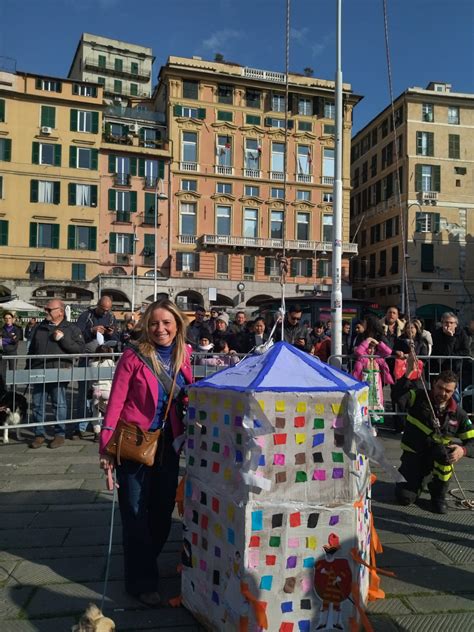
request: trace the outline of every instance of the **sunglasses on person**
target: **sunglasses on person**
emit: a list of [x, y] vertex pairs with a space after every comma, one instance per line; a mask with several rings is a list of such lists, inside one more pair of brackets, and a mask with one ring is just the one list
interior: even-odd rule
[[52, 308], [46, 308], [43, 310], [47, 313], [50, 313], [55, 310], [57, 309], [61, 309], [58, 307], [54, 307]]
[[302, 317], [295, 316], [291, 315], [289, 315], [289, 319], [291, 319], [293, 321], [298, 322], [300, 321]]

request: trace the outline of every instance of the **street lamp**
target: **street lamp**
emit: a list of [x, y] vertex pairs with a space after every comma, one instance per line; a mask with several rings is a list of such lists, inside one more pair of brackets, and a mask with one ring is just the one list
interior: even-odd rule
[[409, 217], [409, 211], [411, 207], [416, 206], [420, 209], [421, 213], [423, 210], [421, 206], [418, 202], [413, 202], [407, 206], [406, 212], [406, 216], [402, 222], [402, 229], [403, 257], [401, 279], [401, 313], [405, 315], [407, 304], [406, 300], [408, 291], [407, 268], [407, 261], [409, 257], [408, 250], [408, 239]]
[[158, 300], [157, 299], [157, 279], [158, 257], [158, 235], [157, 237], [158, 229], [158, 200], [167, 200], [168, 196], [162, 192], [157, 192], [160, 187], [160, 180], [161, 179], [157, 178], [155, 189], [154, 212], [154, 301]]
[[139, 239], [136, 234], [136, 227], [134, 226], [133, 238], [132, 247], [132, 305], [131, 303], [132, 318], [134, 321], [135, 305], [135, 261], [136, 247], [136, 243]]

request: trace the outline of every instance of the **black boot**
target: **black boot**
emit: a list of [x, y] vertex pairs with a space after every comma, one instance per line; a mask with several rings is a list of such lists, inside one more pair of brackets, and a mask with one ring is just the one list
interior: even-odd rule
[[406, 506], [410, 505], [416, 502], [418, 497], [418, 493], [408, 488], [406, 483], [396, 483], [395, 488], [395, 496], [400, 505]]
[[446, 491], [443, 485], [436, 484], [436, 481], [432, 481], [428, 486], [429, 491], [431, 496], [431, 504], [433, 512], [439, 514], [444, 514], [448, 513], [448, 505], [446, 499]]

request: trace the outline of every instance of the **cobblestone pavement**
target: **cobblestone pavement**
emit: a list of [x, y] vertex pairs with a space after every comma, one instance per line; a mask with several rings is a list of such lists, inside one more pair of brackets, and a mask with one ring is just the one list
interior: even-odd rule
[[[90, 600], [100, 605], [105, 568], [112, 495], [105, 491], [104, 480], [97, 466], [97, 446], [88, 440], [66, 441], [65, 446], [55, 451], [44, 448], [34, 451], [28, 449], [25, 442], [17, 442], [11, 438], [9, 445], [0, 444], [0, 627], [3, 632], [68, 632]], [[395, 571], [396, 578], [382, 578], [382, 586], [387, 595], [386, 599], [369, 604], [370, 617], [376, 632], [408, 631], [412, 632], [463, 631], [474, 629], [474, 591], [472, 539], [474, 512], [456, 509], [453, 500], [451, 511], [445, 516], [433, 515], [427, 508], [427, 496], [417, 507], [401, 508], [392, 502], [392, 490], [383, 473], [379, 473], [379, 480], [373, 489], [375, 521], [385, 552], [378, 557], [378, 566]], [[119, 632], [146, 630], [194, 632], [203, 630], [185, 609], [165, 607], [159, 610], [148, 610], [124, 593], [121, 580], [122, 566], [119, 519], [117, 514], [105, 611], [115, 620]], [[179, 558], [181, 528], [177, 519], [162, 557], [163, 597], [167, 598], [179, 594], [179, 580], [176, 569]], [[464, 458], [456, 469], [460, 479], [467, 489], [474, 490], [474, 462]], [[399, 455], [398, 440], [388, 434], [382, 438], [389, 458], [396, 464]]]

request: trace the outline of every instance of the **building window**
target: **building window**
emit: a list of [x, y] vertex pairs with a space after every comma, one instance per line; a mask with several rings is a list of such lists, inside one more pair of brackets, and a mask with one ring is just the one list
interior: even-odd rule
[[318, 267], [317, 272], [317, 276], [320, 278], [327, 278], [331, 276], [331, 262], [327, 259], [318, 259], [317, 264]]
[[454, 125], [459, 125], [460, 123], [460, 111], [458, 106], [449, 106], [448, 109], [448, 123]]
[[334, 177], [334, 156], [335, 150], [332, 148], [323, 148], [323, 177]]
[[140, 132], [140, 145], [144, 147], [151, 148], [155, 148], [159, 144], [160, 138], [160, 133], [157, 129], [145, 127], [141, 127]]
[[97, 185], [79, 184], [69, 183], [68, 188], [68, 204], [71, 205], [78, 206], [97, 207]]
[[303, 277], [312, 278], [312, 267], [313, 262], [312, 259], [291, 258], [290, 276], [295, 277]]
[[257, 209], [251, 208], [244, 208], [244, 237], [251, 238], [258, 238], [258, 213]]
[[273, 239], [281, 239], [283, 236], [283, 229], [284, 213], [281, 211], [271, 211], [271, 216], [270, 237]]
[[244, 191], [244, 195], [246, 196], [255, 197], [259, 197], [260, 192], [260, 188], [259, 186], [249, 185], [245, 185]]
[[279, 187], [273, 187], [271, 188], [270, 197], [273, 199], [284, 199], [284, 189]]
[[300, 201], [304, 201], [309, 202], [311, 199], [311, 192], [306, 190], [297, 190], [297, 200]]
[[374, 154], [371, 159], [370, 172], [371, 177], [375, 177], [377, 174], [377, 154]]
[[181, 190], [186, 191], [191, 191], [196, 192], [197, 190], [197, 180], [184, 179], [182, 180], [181, 181]]
[[133, 96], [138, 96], [138, 84], [134, 83], [130, 83], [130, 95]]
[[399, 268], [399, 248], [398, 246], [394, 246], [391, 250], [391, 265], [390, 272], [393, 274], [398, 274]]
[[233, 105], [233, 86], [227, 85], [219, 84], [217, 94], [219, 103]]
[[422, 121], [427, 122], [433, 122], [434, 120], [434, 108], [433, 104], [429, 103], [424, 103], [422, 106]]
[[55, 118], [56, 108], [49, 106], [41, 106], [40, 117], [40, 122], [41, 126], [47, 126], [45, 127], [55, 128]]
[[37, 78], [36, 81], [36, 89], [45, 91], [54, 92], [60, 93], [62, 89], [62, 85], [60, 81], [41, 79]]
[[3, 185], [4, 181], [3, 180], [3, 176], [0, 175], [0, 199], [3, 199], [4, 197], [4, 190]]
[[232, 137], [228, 136], [218, 135], [217, 140], [217, 164], [220, 166], [224, 166], [228, 167], [232, 166]]
[[232, 183], [217, 182], [216, 187], [216, 193], [221, 194], [227, 195], [231, 195], [232, 193]]
[[258, 140], [257, 139], [245, 138], [245, 154], [244, 158], [245, 162], [245, 169], [254, 170], [258, 171], [260, 168], [260, 152], [261, 152]]
[[313, 103], [311, 98], [302, 97], [298, 97], [298, 114], [301, 115], [312, 116], [313, 112]]
[[454, 159], [460, 159], [460, 135], [456, 134], [448, 134], [448, 154], [449, 158]]
[[183, 80], [183, 98], [192, 99], [198, 99], [198, 91], [199, 85], [198, 81], [188, 80]]
[[98, 55], [98, 66], [101, 68], [105, 68], [106, 66], [106, 56], [104, 55]]
[[272, 96], [271, 107], [272, 111], [277, 112], [284, 113], [286, 109], [285, 100], [285, 95], [283, 94], [277, 94], [273, 93]]
[[109, 238], [109, 252], [123, 255], [134, 254], [134, 237], [133, 233], [110, 233]]
[[298, 121], [298, 131], [312, 132], [312, 123], [307, 121]]
[[11, 161], [11, 147], [12, 143], [11, 139], [3, 138], [2, 140], [0, 137], [0, 161], [4, 161], [9, 162]]
[[95, 251], [97, 247], [97, 227], [92, 227], [73, 225], [68, 225], [68, 249], [73, 250], [84, 250]]
[[33, 164], [57, 166], [61, 166], [61, 145], [38, 143], [34, 142], [32, 145], [32, 160]]
[[31, 180], [30, 185], [30, 202], [34, 203], [55, 204], [60, 204], [60, 182], [43, 181], [35, 180]]
[[73, 84], [73, 94], [80, 96], [91, 97], [97, 97], [97, 87], [93, 86], [81, 84]]
[[157, 182], [159, 177], [164, 177], [164, 164], [157, 160], [149, 159], [145, 159], [139, 161], [139, 175], [145, 178], [145, 186], [148, 188], [156, 188]]
[[45, 266], [44, 262], [39, 262], [31, 261], [29, 267], [29, 276], [30, 280], [44, 280], [45, 274]]
[[[98, 112], [71, 110], [71, 131], [75, 131], [91, 133], [97, 133], [98, 129]], [[76, 121], [76, 125], [73, 124], [73, 119], [75, 115]]]
[[0, 99], [0, 122], [5, 122], [6, 119], [5, 114], [5, 99]]
[[393, 163], [393, 153], [394, 145], [392, 140], [391, 142], [386, 145], [382, 150], [381, 155], [382, 166], [382, 170], [389, 166]]
[[218, 253], [216, 259], [217, 257], [217, 264], [216, 269], [217, 273], [222, 274], [228, 274], [229, 268], [229, 258], [228, 254], [224, 253]]
[[136, 75], [138, 75], [139, 69], [139, 64], [136, 62], [131, 62], [130, 66], [130, 70], [131, 74]]
[[226, 206], [218, 205], [216, 209], [216, 229], [218, 235], [229, 236], [231, 233], [231, 206]]
[[256, 115], [254, 115], [246, 114], [246, 124], [249, 125], [254, 125], [259, 126], [261, 123], [261, 117]]
[[[265, 120], [265, 126], [269, 127], [273, 127], [281, 129], [285, 129], [286, 122], [285, 119], [266, 117]], [[294, 125], [294, 121], [290, 120], [288, 120], [288, 129], [293, 129]]]
[[335, 119], [335, 102], [333, 101], [325, 100], [324, 103], [324, 118]]
[[97, 169], [98, 161], [98, 150], [89, 148], [70, 146], [70, 167], [73, 167], [85, 169]]
[[197, 163], [197, 132], [183, 132], [182, 141], [182, 158], [184, 162]]
[[426, 192], [429, 191], [436, 191], [440, 192], [440, 166], [432, 165], [423, 165], [417, 164], [415, 167], [415, 185], [416, 191]]
[[309, 213], [302, 213], [298, 212], [296, 218], [296, 236], [298, 240], [302, 240], [306, 241], [309, 240], [309, 220], [310, 216]]
[[59, 249], [59, 236], [60, 228], [59, 224], [42, 223], [30, 222], [30, 247]]
[[384, 138], [388, 135], [389, 126], [388, 119], [387, 117], [381, 124], [381, 137]]
[[243, 271], [244, 275], [254, 275], [255, 273], [255, 257], [252, 255], [244, 255]]
[[327, 214], [323, 214], [323, 219], [322, 217], [323, 222], [322, 233], [323, 241], [328, 242], [332, 242], [333, 238], [333, 215]]
[[119, 58], [115, 58], [114, 61], [114, 68], [116, 72], [122, 72], [123, 70], [123, 59]]
[[0, 220], [0, 246], [8, 246], [8, 234], [9, 222], [6, 220]]
[[121, 80], [114, 79], [114, 84], [113, 92], [115, 93], [122, 94], [123, 85]]
[[272, 257], [265, 257], [264, 264], [264, 272], [265, 276], [278, 277], [280, 276], [279, 263], [276, 258]]
[[333, 203], [333, 193], [325, 192], [323, 192], [322, 197], [322, 201], [326, 203]]
[[434, 244], [421, 244], [421, 264], [420, 268], [421, 272], [434, 272]]
[[180, 234], [185, 235], [196, 236], [196, 203], [181, 203], [180, 208]]
[[98, 84], [104, 87], [105, 87], [106, 82], [105, 77], [98, 77], [97, 80]]
[[200, 265], [199, 257], [199, 253], [194, 253], [176, 252], [176, 270], [186, 272], [195, 272], [199, 271]]
[[395, 120], [395, 127], [397, 127], [401, 124], [403, 123], [403, 106], [400, 106], [395, 112], [394, 116]]
[[416, 215], [415, 232], [428, 233], [439, 232], [440, 228], [440, 213], [433, 213], [417, 212]]
[[434, 133], [428, 132], [416, 131], [416, 151], [417, 155], [430, 156], [434, 156]]
[[222, 121], [232, 122], [233, 120], [233, 113], [234, 112], [218, 110], [220, 111], [217, 111], [217, 120]]
[[311, 171], [312, 158], [311, 157], [311, 149], [309, 145], [298, 145], [297, 152], [297, 173], [301, 175], [309, 175]]
[[285, 147], [284, 143], [273, 142], [271, 152], [271, 171], [280, 173], [284, 173], [284, 163]]
[[379, 276], [386, 276], [387, 270], [387, 254], [386, 250], [382, 250], [381, 252], [380, 250], [379, 266], [379, 270], [378, 272]]
[[362, 183], [366, 183], [368, 178], [368, 161], [365, 161], [362, 166], [362, 170], [361, 177]]
[[251, 108], [256, 108], [256, 109], [260, 108], [261, 96], [261, 92], [257, 90], [247, 89], [246, 90], [245, 98], [246, 102], [246, 107]]

